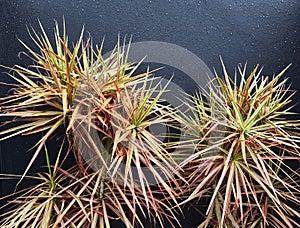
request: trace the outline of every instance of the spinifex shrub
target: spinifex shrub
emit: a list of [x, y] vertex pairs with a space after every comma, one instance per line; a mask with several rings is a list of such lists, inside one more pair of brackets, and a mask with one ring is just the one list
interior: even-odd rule
[[286, 69], [276, 76], [263, 77], [257, 66], [247, 78], [246, 73], [246, 67], [239, 67], [233, 81], [227, 73], [223, 64], [224, 74], [224, 79], [218, 77], [210, 83], [209, 89], [197, 96], [193, 96], [187, 104], [193, 110], [193, 115], [180, 118], [185, 127], [186, 134], [191, 137], [190, 144], [185, 144], [185, 148], [193, 142], [195, 153], [183, 162], [189, 182], [189, 195], [187, 201], [199, 199], [207, 199], [208, 204], [205, 221], [199, 227], [295, 227], [299, 225], [295, 219], [300, 217], [298, 208], [300, 202], [299, 193], [300, 189], [298, 182], [299, 174], [288, 165], [287, 160], [293, 160], [299, 163], [300, 154], [298, 150], [300, 137], [298, 129], [299, 121], [289, 120], [287, 116], [292, 115], [290, 102], [293, 94], [286, 85], [287, 79], [281, 78]]
[[[27, 50], [26, 55], [34, 61], [30, 67], [15, 66], [9, 69], [9, 76], [16, 81], [11, 94], [1, 99], [1, 116], [15, 118], [5, 123], [6, 129], [0, 132], [2, 140], [18, 135], [26, 135], [38, 133], [45, 133], [36, 145], [36, 150], [21, 179], [27, 174], [32, 164], [45, 146], [50, 137], [56, 134], [59, 127], [64, 126], [64, 142], [68, 142], [70, 151], [74, 152], [76, 160], [74, 167], [65, 171], [62, 166], [64, 158], [58, 153], [49, 149], [49, 156], [58, 158], [53, 166], [48, 162], [49, 173], [39, 175], [35, 178], [41, 182], [12, 202], [15, 207], [2, 216], [1, 227], [94, 227], [109, 227], [111, 219], [121, 220], [128, 228], [138, 224], [143, 226], [142, 218], [150, 218], [152, 222], [158, 222], [163, 226], [164, 220], [176, 223], [175, 207], [180, 189], [177, 179], [181, 178], [177, 170], [177, 166], [168, 152], [164, 142], [150, 131], [152, 125], [169, 123], [173, 109], [161, 105], [161, 96], [167, 88], [160, 88], [157, 80], [151, 77], [151, 72], [135, 74], [138, 64], [127, 63], [129, 48], [119, 43], [106, 59], [102, 54], [102, 45], [94, 47], [90, 39], [83, 41], [83, 30], [78, 41], [71, 47], [69, 46], [65, 26], [62, 37], [56, 24], [54, 46], [40, 24], [41, 34], [32, 29], [30, 35], [37, 51], [22, 42]], [[145, 167], [151, 175], [151, 181], [143, 171]], [[92, 161], [81, 155], [87, 154]]]

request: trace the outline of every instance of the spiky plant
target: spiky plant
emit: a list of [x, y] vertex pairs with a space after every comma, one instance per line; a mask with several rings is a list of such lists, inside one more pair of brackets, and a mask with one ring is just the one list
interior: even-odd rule
[[299, 121], [287, 119], [287, 116], [292, 115], [290, 102], [293, 94], [286, 85], [287, 79], [281, 78], [287, 68], [277, 75], [270, 77], [263, 77], [257, 65], [247, 78], [246, 67], [238, 66], [238, 72], [232, 80], [227, 73], [223, 63], [224, 80], [216, 74], [216, 79], [211, 82], [208, 90], [204, 90], [199, 95], [193, 96], [187, 104], [194, 114], [180, 119], [185, 127], [185, 132], [190, 138], [189, 144], [185, 144], [181, 147], [189, 147], [196, 152], [182, 163], [185, 168], [190, 184], [188, 198], [185, 202], [198, 199], [208, 199], [208, 206], [205, 214], [206, 219], [199, 227], [252, 227], [292, 227], [299, 226], [295, 218], [299, 217], [299, 212], [296, 208], [300, 204], [298, 179], [300, 175], [288, 165], [288, 160], [299, 162], [300, 155], [299, 150]]
[[[57, 130], [59, 126], [64, 125], [66, 130], [71, 129], [72, 119], [72, 108], [78, 86], [91, 75], [97, 83], [102, 85], [101, 92], [108, 103], [112, 99], [116, 96], [116, 91], [125, 87], [127, 83], [144, 76], [144, 74], [133, 77], [131, 76], [135, 67], [126, 61], [129, 49], [121, 49], [120, 40], [115, 48], [105, 60], [102, 55], [102, 45], [94, 48], [90, 38], [87, 42], [83, 42], [84, 29], [81, 34], [78, 40], [70, 49], [65, 24], [63, 30], [63, 35], [60, 34], [59, 28], [57, 22], [54, 33], [55, 41], [53, 45], [40, 22], [41, 33], [37, 33], [33, 28], [29, 32], [33, 44], [35, 44], [37, 51], [20, 40], [28, 52], [24, 52], [34, 63], [28, 67], [16, 65], [12, 68], [3, 66], [10, 70], [8, 74], [17, 84], [13, 85], [12, 93], [5, 97], [1, 98], [1, 116], [8, 117], [15, 117], [13, 121], [9, 120], [6, 124], [8, 125], [7, 129], [0, 132], [1, 141], [20, 134], [25, 135], [44, 132], [44, 136], [39, 141], [36, 145], [37, 149], [24, 173], [25, 175], [30, 167], [48, 139]], [[14, 122], [19, 122], [17, 126], [10, 127], [10, 124]]]
[[[76, 197], [76, 193], [72, 192], [79, 184], [75, 181], [71, 182], [72, 179], [65, 175], [65, 172], [61, 172], [60, 167], [62, 160], [60, 159], [61, 149], [59, 152], [55, 164], [51, 167], [47, 149], [46, 154], [48, 172], [44, 173], [39, 173], [34, 176], [26, 176], [26, 179], [33, 180], [38, 183], [35, 185], [31, 186], [27, 189], [23, 189], [18, 192], [13, 194], [13, 196], [17, 196], [2, 208], [5, 212], [0, 215], [1, 227], [52, 227], [54, 222], [60, 217], [69, 206], [72, 199], [79, 201]], [[22, 176], [16, 175], [9, 175], [1, 175], [1, 178], [19, 179]], [[59, 223], [62, 227], [64, 225], [63, 221]], [[81, 211], [80, 204], [77, 211]], [[62, 220], [67, 221], [64, 217]]]
[[90, 81], [86, 84], [92, 83], [94, 91], [88, 91], [93, 96], [87, 96], [86, 87], [81, 92], [74, 113], [73, 133], [77, 148], [89, 165], [89, 169], [85, 173], [88, 182], [95, 177], [90, 174], [91, 173], [99, 176], [97, 185], [102, 185], [102, 191], [114, 191], [120, 195], [108, 204], [118, 205], [123, 199], [125, 205], [133, 215], [133, 225], [136, 221], [142, 225], [141, 220], [137, 215], [138, 210], [145, 217], [151, 216], [163, 226], [164, 218], [172, 223], [172, 219], [176, 219], [175, 212], [181, 187], [178, 182], [182, 178], [179, 172], [177, 163], [173, 160], [172, 155], [168, 152], [166, 143], [151, 131], [151, 127], [156, 124], [167, 124], [172, 120], [169, 116], [174, 111], [170, 108], [160, 104], [161, 95], [165, 92], [165, 88], [158, 88], [159, 84], [153, 85], [154, 78], [141, 81], [125, 88], [118, 93], [116, 98], [108, 103], [103, 103], [98, 94], [99, 89], [96, 84]]
[[[52, 135], [55, 135], [60, 126], [64, 127], [64, 136], [75, 155], [76, 163], [72, 169], [65, 171], [61, 166], [59, 156], [53, 169], [46, 175], [38, 175], [41, 183], [15, 201], [16, 209], [7, 212], [2, 224], [11, 227], [27, 226], [30, 222], [39, 226], [90, 227], [109, 227], [111, 219], [121, 219], [128, 228], [138, 223], [143, 227], [142, 216], [158, 222], [163, 226], [164, 220], [178, 223], [175, 213], [180, 187], [177, 180], [185, 181], [180, 175], [176, 164], [161, 138], [151, 132], [151, 127], [156, 124], [164, 124], [170, 122], [170, 114], [174, 111], [169, 107], [161, 106], [161, 96], [167, 88], [159, 88], [159, 81], [155, 83], [150, 71], [140, 74], [134, 74], [139, 64], [127, 63], [130, 45], [126, 48], [125, 41], [121, 48], [120, 40], [115, 48], [105, 59], [102, 54], [102, 46], [94, 48], [91, 40], [83, 41], [83, 30], [78, 41], [71, 47], [69, 46], [65, 26], [61, 37], [57, 23], [55, 31], [55, 42], [54, 46], [40, 23], [41, 35], [34, 30], [29, 33], [38, 50], [38, 52], [21, 41], [27, 50], [25, 54], [33, 60], [33, 65], [29, 67], [15, 66], [9, 69], [9, 76], [16, 81], [11, 94], [1, 99], [1, 116], [15, 118], [6, 122], [6, 129], [0, 132], [2, 140], [18, 135], [26, 135], [44, 132], [36, 146], [35, 152], [20, 180], [25, 177], [36, 158]], [[50, 154], [55, 155], [55, 151], [50, 150]], [[53, 192], [53, 185], [57, 186]]]
[[[60, 35], [58, 26], [56, 23], [55, 36], [55, 46], [52, 45], [41, 24], [40, 23], [41, 35], [33, 30], [29, 34], [38, 51], [36, 53], [33, 48], [20, 41], [25, 47], [28, 52], [24, 54], [32, 60], [34, 64], [29, 67], [25, 67], [18, 65], [11, 67], [4, 67], [11, 71], [7, 74], [17, 83], [13, 85], [13, 92], [5, 97], [1, 98], [1, 116], [17, 118], [7, 122], [8, 128], [1, 131], [1, 141], [14, 136], [22, 134], [31, 134], [41, 132], [46, 132], [37, 144], [37, 148], [28, 167], [29, 168], [43, 147], [48, 138], [52, 135], [59, 126], [67, 123], [76, 89], [78, 79], [84, 75], [79, 66], [80, 49], [82, 40], [83, 32], [71, 52], [68, 46], [68, 39], [66, 35], [66, 31], [64, 26], [63, 36]], [[10, 127], [11, 122], [18, 122], [18, 126]], [[27, 169], [24, 174], [29, 170]]]
[[[109, 180], [103, 178], [105, 175], [105, 169], [100, 169], [88, 175], [83, 175], [78, 165], [66, 170], [61, 167], [62, 163], [62, 159], [57, 158], [54, 166], [50, 165], [48, 154], [46, 152], [48, 172], [44, 173], [39, 173], [34, 176], [25, 176], [26, 179], [33, 180], [38, 183], [27, 189], [23, 189], [13, 195], [18, 195], [2, 208], [5, 212], [0, 215], [0, 226], [9, 228], [14, 227], [96, 227], [110, 227], [113, 220], [121, 220], [126, 227], [143, 226], [143, 222], [142, 217], [148, 217], [153, 223], [158, 222], [163, 225], [165, 219], [172, 224], [176, 216], [173, 212], [168, 210], [170, 206], [166, 204], [158, 197], [152, 197], [150, 201], [145, 199], [141, 188], [134, 186], [130, 189], [125, 189], [121, 186], [115, 184]], [[15, 175], [1, 175], [0, 178], [11, 179], [16, 179], [22, 177]], [[149, 208], [145, 210], [147, 204], [149, 204]], [[85, 169], [90, 169], [86, 165]], [[57, 156], [60, 156], [60, 151]]]

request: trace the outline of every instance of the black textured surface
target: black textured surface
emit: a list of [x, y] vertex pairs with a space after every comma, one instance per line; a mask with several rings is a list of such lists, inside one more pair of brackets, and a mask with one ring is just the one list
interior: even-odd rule
[[[243, 0], [239, 1], [233, 0], [218, 1], [200, 0], [196, 1], [192, 0], [183, 1], [151, 0], [147, 1], [139, 0], [132, 1], [62, 0], [0, 0], [0, 64], [12, 66], [17, 63], [28, 63], [28, 61], [18, 58], [18, 52], [24, 50], [18, 41], [17, 37], [28, 43], [29, 41], [25, 25], [32, 25], [37, 29], [37, 17], [41, 20], [47, 32], [52, 33], [55, 19], [61, 22], [64, 15], [67, 23], [68, 33], [71, 41], [75, 41], [80, 33], [83, 23], [96, 42], [100, 42], [105, 35], [105, 49], [110, 50], [116, 42], [118, 33], [133, 35], [133, 41], [162, 41], [177, 44], [189, 50], [198, 56], [211, 68], [215, 67], [220, 70], [219, 54], [222, 56], [230, 72], [239, 63], [248, 62], [248, 66], [252, 67], [258, 63], [264, 66], [264, 74], [271, 74], [278, 72], [290, 63], [294, 63], [286, 75], [292, 79], [294, 89], [300, 89], [300, 0]], [[1, 143], [2, 166], [1, 171], [7, 173], [21, 173], [29, 160], [31, 153], [24, 153], [34, 145], [35, 137], [22, 138], [18, 137]], [[183, 221], [184, 227], [194, 227], [197, 221], [196, 215], [191, 212]], [[13, 182], [2, 182], [2, 194], [7, 194], [13, 190]], [[0, 95], [4, 96], [7, 91], [6, 87], [1, 86]], [[41, 157], [35, 166], [34, 171], [44, 161]], [[1, 80], [7, 81], [5, 75], [1, 73]], [[300, 96], [296, 94], [295, 100], [297, 103]], [[299, 104], [295, 110], [300, 111]]]

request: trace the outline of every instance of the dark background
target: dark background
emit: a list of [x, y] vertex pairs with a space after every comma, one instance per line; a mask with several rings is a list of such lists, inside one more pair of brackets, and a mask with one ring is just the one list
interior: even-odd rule
[[[39, 18], [48, 34], [52, 35], [55, 18], [60, 24], [65, 16], [70, 41], [76, 41], [84, 24], [86, 29], [94, 39], [94, 43], [100, 43], [105, 35], [105, 50], [111, 50], [116, 43], [118, 34], [125, 35], [133, 35], [133, 42], [142, 41], [160, 41], [172, 43], [183, 47], [200, 57], [211, 69], [215, 68], [219, 73], [221, 68], [219, 57], [221, 55], [228, 69], [232, 73], [236, 65], [247, 61], [250, 69], [258, 63], [264, 67], [263, 73], [271, 75], [277, 73], [290, 63], [293, 64], [286, 74], [292, 84], [293, 89], [300, 90], [300, 0], [243, 0], [239, 1], [229, 0], [186, 0], [155, 0], [144, 1], [140, 0], [131, 1], [85, 0], [0, 0], [0, 64], [10, 66], [17, 64], [28, 65], [28, 60], [18, 57], [18, 52], [25, 50], [17, 40], [17, 37], [29, 44], [30, 40], [25, 26], [31, 24], [34, 28], [38, 28], [37, 18]], [[35, 144], [36, 136], [20, 138], [16, 137], [1, 143], [0, 172], [21, 174], [33, 153], [27, 151]], [[192, 210], [183, 221], [184, 227], [195, 227], [200, 218]], [[0, 195], [5, 195], [13, 191], [15, 182], [7, 181], [1, 181]], [[37, 170], [44, 162], [44, 158], [40, 157], [31, 172]], [[0, 94], [2, 98], [8, 92], [8, 87], [0, 86]], [[10, 81], [2, 72], [0, 81]], [[296, 104], [300, 97], [298, 92], [294, 98]], [[294, 109], [300, 112], [300, 104]]]

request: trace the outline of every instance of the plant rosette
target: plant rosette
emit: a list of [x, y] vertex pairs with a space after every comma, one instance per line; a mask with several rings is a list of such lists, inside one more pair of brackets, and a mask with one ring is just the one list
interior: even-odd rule
[[[208, 203], [205, 215], [205, 220], [199, 227], [208, 227], [212, 225], [218, 227], [265, 227], [269, 225], [273, 227], [293, 227], [298, 226], [297, 219], [300, 215], [297, 209], [300, 201], [299, 194], [299, 174], [286, 162], [291, 160], [299, 162], [299, 121], [287, 119], [287, 116], [294, 115], [291, 104], [293, 93], [286, 84], [287, 79], [281, 78], [287, 68], [275, 76], [269, 77], [262, 76], [258, 66], [247, 77], [245, 67], [238, 66], [238, 72], [232, 80], [227, 73], [223, 62], [224, 78], [220, 78], [217, 74], [209, 92], [204, 92], [190, 98], [194, 115], [182, 119], [182, 123], [186, 126], [186, 131], [194, 140], [195, 152], [182, 163], [189, 181], [188, 196], [184, 202], [206, 199]], [[218, 129], [224, 133], [224, 137], [216, 137], [214, 146], [209, 144], [210, 138], [219, 134], [212, 134], [212, 129]], [[217, 110], [222, 110], [218, 114], [211, 112], [210, 105], [212, 103], [217, 106]]]

